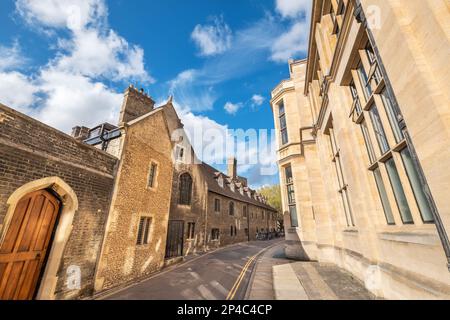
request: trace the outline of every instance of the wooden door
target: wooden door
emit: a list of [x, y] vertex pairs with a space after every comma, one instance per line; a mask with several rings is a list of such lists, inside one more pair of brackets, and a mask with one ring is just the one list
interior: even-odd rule
[[183, 256], [184, 236], [184, 221], [169, 221], [167, 238], [166, 249], [166, 259], [168, 259]]
[[30, 300], [34, 298], [50, 245], [52, 239], [53, 233], [60, 209], [60, 201], [48, 191], [42, 190], [31, 193], [20, 200], [16, 207], [15, 211], [3, 242], [0, 246], [0, 300]]

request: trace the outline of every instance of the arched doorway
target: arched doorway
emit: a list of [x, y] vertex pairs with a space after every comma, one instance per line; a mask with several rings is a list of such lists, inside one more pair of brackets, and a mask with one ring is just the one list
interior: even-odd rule
[[35, 297], [43, 267], [44, 267], [53, 236], [56, 223], [60, 212], [61, 204], [60, 200], [52, 193], [46, 190], [39, 190], [31, 193], [22, 198], [18, 203], [16, 207], [7, 232], [0, 248], [0, 300], [29, 300]]
[[78, 200], [72, 188], [59, 177], [49, 177], [28, 183], [15, 191], [7, 201], [9, 208], [0, 231], [0, 299], [17, 299], [24, 300], [28, 299], [51, 300], [55, 298], [55, 291], [58, 278], [57, 273], [63, 256], [63, 252], [71, 232], [73, 219], [78, 207]]

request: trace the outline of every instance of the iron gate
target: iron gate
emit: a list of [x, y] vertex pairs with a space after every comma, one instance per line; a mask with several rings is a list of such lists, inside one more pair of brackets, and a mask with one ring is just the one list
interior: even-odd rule
[[179, 257], [183, 255], [184, 238], [184, 221], [169, 221], [167, 241], [166, 248], [166, 258], [172, 258]]

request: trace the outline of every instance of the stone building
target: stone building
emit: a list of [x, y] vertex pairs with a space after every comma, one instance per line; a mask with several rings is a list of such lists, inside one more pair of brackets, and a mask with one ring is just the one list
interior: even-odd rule
[[247, 179], [237, 176], [237, 162], [235, 158], [228, 160], [228, 175], [223, 173], [203, 162], [197, 157], [187, 135], [172, 103], [168, 103], [164, 108], [171, 133], [172, 139], [175, 143], [173, 154], [174, 168], [170, 217], [166, 251], [166, 258], [170, 261], [200, 251], [205, 251], [225, 245], [247, 241], [256, 239], [256, 232], [275, 231], [277, 227], [277, 211], [269, 205], [263, 197], [248, 187]]
[[126, 92], [118, 126], [103, 124], [95, 128], [75, 127], [71, 137], [0, 104], [0, 299], [71, 299], [91, 297], [94, 293], [135, 281], [162, 268], [164, 261], [173, 169], [172, 162], [172, 144], [163, 108], [154, 109], [154, 102], [142, 92], [130, 87]]
[[365, 282], [367, 288], [379, 297], [399, 299], [450, 299], [450, 200], [448, 196], [450, 188], [450, 122], [449, 91], [450, 17], [447, 1], [339, 0], [314, 0], [308, 58], [301, 61], [289, 61], [290, 79], [281, 82], [272, 92], [272, 106], [278, 137], [280, 174], [289, 247], [286, 254], [296, 258], [337, 264]]
[[94, 290], [94, 277], [96, 266], [98, 260], [117, 170], [118, 158], [77, 141], [71, 137], [7, 107], [0, 104], [0, 299], [67, 299], [91, 296]]
[[[132, 87], [126, 91], [121, 113], [119, 127], [103, 134], [102, 142], [98, 144], [95, 136], [90, 138], [85, 142], [101, 147], [119, 158], [120, 162], [118, 167], [110, 211], [107, 224], [100, 258], [96, 274], [96, 293], [109, 289], [134, 282], [159, 270], [164, 266], [166, 239], [169, 214], [172, 183], [171, 179], [173, 170], [172, 159], [172, 145], [171, 138], [163, 107], [154, 109], [154, 102], [148, 96]], [[96, 131], [95, 135], [102, 137], [101, 131]], [[99, 126], [105, 128], [109, 126]]]

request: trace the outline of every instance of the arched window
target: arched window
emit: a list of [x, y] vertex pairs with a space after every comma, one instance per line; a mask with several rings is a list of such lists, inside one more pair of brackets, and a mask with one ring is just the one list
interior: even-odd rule
[[235, 213], [234, 202], [230, 202], [229, 205], [229, 214], [230, 216], [234, 216]]
[[192, 188], [192, 184], [193, 184], [191, 176], [187, 173], [186, 173], [182, 175], [181, 174], [180, 179], [179, 189], [180, 195], [179, 200], [179, 204], [184, 205], [190, 205], [191, 203]]

